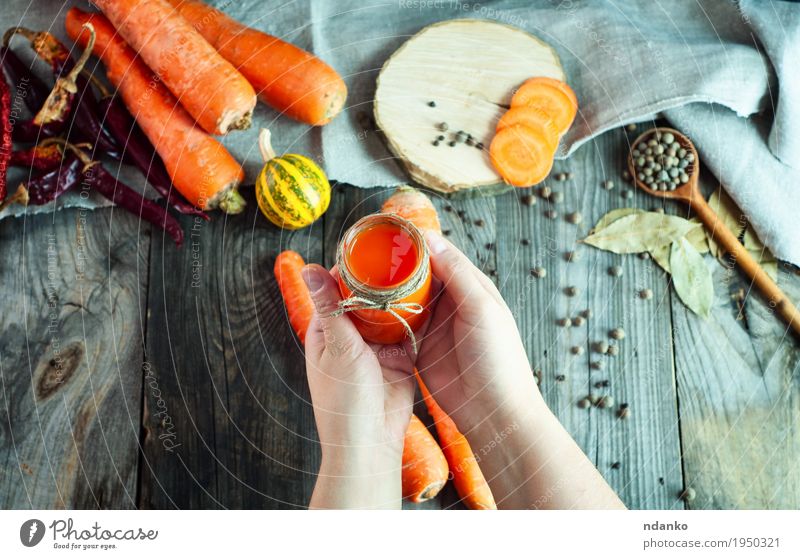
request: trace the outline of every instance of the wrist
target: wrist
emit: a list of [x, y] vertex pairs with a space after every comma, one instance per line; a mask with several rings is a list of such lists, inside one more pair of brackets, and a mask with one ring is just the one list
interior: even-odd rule
[[391, 450], [340, 448], [323, 447], [323, 455], [317, 480], [311, 502], [311, 508], [360, 509], [385, 508], [400, 508], [402, 499], [401, 475], [402, 455]]

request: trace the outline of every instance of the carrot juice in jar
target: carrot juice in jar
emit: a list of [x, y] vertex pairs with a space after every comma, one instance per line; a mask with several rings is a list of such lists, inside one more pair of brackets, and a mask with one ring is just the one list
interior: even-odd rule
[[420, 230], [409, 221], [392, 214], [373, 214], [360, 219], [346, 232], [338, 248], [337, 257], [340, 290], [343, 300], [343, 304], [357, 328], [367, 341], [386, 344], [399, 342], [422, 325], [428, 316], [428, 306], [431, 296], [431, 274], [428, 250]]

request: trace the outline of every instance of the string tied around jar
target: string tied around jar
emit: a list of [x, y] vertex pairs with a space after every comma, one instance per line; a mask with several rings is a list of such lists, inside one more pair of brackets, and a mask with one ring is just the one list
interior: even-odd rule
[[420, 232], [411, 222], [392, 214], [373, 214], [373, 217], [386, 217], [395, 222], [400, 222], [411, 236], [419, 238], [419, 264], [414, 271], [404, 282], [389, 288], [377, 288], [359, 281], [345, 264], [343, 242], [338, 245], [336, 257], [338, 272], [343, 283], [351, 292], [350, 296], [340, 301], [336, 307], [325, 316], [335, 317], [350, 312], [362, 310], [380, 310], [388, 313], [402, 325], [415, 353], [418, 349], [416, 337], [409, 323], [400, 313], [419, 315], [425, 310], [421, 303], [402, 301], [420, 289], [428, 277], [430, 265], [428, 248]]

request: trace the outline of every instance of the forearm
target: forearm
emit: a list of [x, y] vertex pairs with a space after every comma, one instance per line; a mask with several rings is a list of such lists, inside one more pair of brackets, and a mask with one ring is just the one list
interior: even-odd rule
[[469, 434], [468, 438], [480, 461], [480, 465], [500, 508], [519, 509], [526, 508], [549, 509], [597, 509], [624, 508], [623, 504], [569, 434], [547, 407], [543, 399], [537, 394], [532, 404], [520, 412], [508, 415], [492, 414]]
[[401, 456], [391, 457], [380, 457], [365, 455], [357, 455], [347, 449], [344, 453], [323, 451], [323, 458], [309, 507], [313, 509], [400, 509], [402, 501], [401, 470]]

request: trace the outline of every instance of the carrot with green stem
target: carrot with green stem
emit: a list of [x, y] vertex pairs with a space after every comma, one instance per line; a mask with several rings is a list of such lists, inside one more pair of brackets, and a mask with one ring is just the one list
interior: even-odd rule
[[466, 438], [458, 429], [453, 421], [436, 402], [428, 390], [416, 368], [415, 374], [419, 384], [424, 401], [433, 420], [438, 436], [440, 444], [446, 458], [457, 491], [463, 503], [470, 509], [493, 510], [497, 508], [491, 491], [481, 471], [476, 458]]
[[198, 0], [168, 0], [222, 56], [230, 62], [243, 74], [256, 90], [261, 100], [287, 116], [311, 125], [325, 125], [342, 110], [346, 100], [347, 89], [340, 75], [330, 66], [312, 54], [278, 38], [248, 27], [232, 19], [219, 10]]
[[189, 202], [204, 210], [218, 207], [227, 213], [233, 214], [242, 212], [246, 203], [236, 189], [245, 176], [242, 167], [218, 141], [198, 128], [192, 118], [144, 63], [116, 32], [114, 28], [102, 14], [90, 14], [73, 7], [67, 13], [65, 25], [68, 35], [78, 43], [85, 44], [87, 37], [81, 30], [83, 23], [91, 22], [96, 32], [94, 52], [105, 64], [108, 79], [117, 89], [127, 107], [160, 156], [174, 185]]
[[210, 134], [225, 134], [232, 130], [249, 128], [256, 99], [255, 91], [245, 78], [227, 61], [182, 17], [165, 0], [93, 0], [94, 5], [98, 6], [127, 43], [132, 47], [201, 126]]

